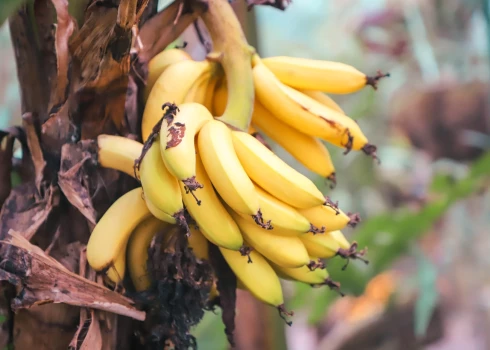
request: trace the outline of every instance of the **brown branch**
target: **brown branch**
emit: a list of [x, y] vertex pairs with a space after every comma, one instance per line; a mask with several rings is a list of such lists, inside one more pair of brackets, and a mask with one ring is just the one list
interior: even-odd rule
[[35, 119], [32, 113], [25, 113], [22, 117], [23, 126], [25, 130], [26, 134], [27, 141], [31, 154], [32, 161], [34, 166], [35, 176], [35, 183], [39, 194], [43, 194], [43, 183], [45, 179], [44, 177], [46, 168], [46, 162], [44, 158], [41, 146], [39, 140], [35, 124]]
[[40, 248], [28, 242], [21, 234], [11, 230], [9, 240], [1, 241], [2, 247], [2, 261], [0, 265], [0, 279], [15, 285], [22, 290], [12, 302], [12, 310], [16, 310], [49, 303], [62, 303], [82, 307], [92, 308], [130, 317], [141, 321], [145, 320], [145, 312], [136, 309], [131, 300], [121, 295], [71, 272], [55, 259], [46, 255]]

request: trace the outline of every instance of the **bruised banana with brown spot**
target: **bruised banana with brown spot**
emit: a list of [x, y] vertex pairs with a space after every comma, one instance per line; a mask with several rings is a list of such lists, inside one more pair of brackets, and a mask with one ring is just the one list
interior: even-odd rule
[[[163, 119], [160, 132], [160, 148], [161, 156], [165, 165], [169, 172], [185, 185], [186, 191], [194, 195], [193, 192], [202, 187], [196, 180], [196, 158], [195, 137], [204, 125], [214, 119], [211, 113], [202, 105], [198, 103], [184, 103], [179, 106], [176, 114]], [[184, 193], [183, 195], [190, 195]]]

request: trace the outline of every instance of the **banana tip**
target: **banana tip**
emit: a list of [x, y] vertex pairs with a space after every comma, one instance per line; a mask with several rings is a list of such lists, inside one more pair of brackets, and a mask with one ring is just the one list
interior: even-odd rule
[[390, 73], [382, 73], [382, 71], [378, 70], [376, 75], [374, 76], [367, 76], [366, 79], [366, 85], [368, 85], [372, 86], [374, 90], [377, 90], [377, 85], [380, 79], [387, 77], [390, 77]]

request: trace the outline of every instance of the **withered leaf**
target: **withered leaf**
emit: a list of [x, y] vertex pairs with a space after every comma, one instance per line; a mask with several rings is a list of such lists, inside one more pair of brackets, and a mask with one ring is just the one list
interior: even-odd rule
[[17, 310], [47, 303], [63, 303], [76, 306], [96, 309], [130, 317], [141, 321], [145, 320], [145, 313], [136, 309], [131, 300], [121, 295], [71, 272], [55, 259], [47, 255], [38, 247], [29, 243], [20, 233], [10, 230], [10, 239], [2, 241], [2, 262], [0, 266], [0, 278], [5, 278], [15, 284], [21, 291], [12, 302], [12, 310]]
[[96, 225], [97, 215], [92, 203], [89, 188], [89, 175], [84, 169], [85, 162], [92, 160], [92, 154], [87, 149], [96, 147], [94, 143], [90, 141], [83, 141], [76, 144], [64, 144], [62, 148], [61, 161], [61, 166], [58, 175], [58, 183], [61, 189], [70, 203], [74, 206], [86, 217], [88, 221], [94, 225]]
[[0, 238], [4, 239], [7, 235], [10, 229], [20, 232], [24, 235], [25, 239], [29, 240], [44, 227], [43, 225], [55, 208], [59, 205], [60, 195], [58, 187], [52, 186], [48, 187], [44, 192], [43, 197], [39, 195], [36, 187], [33, 181], [14, 187], [5, 202], [0, 213]]

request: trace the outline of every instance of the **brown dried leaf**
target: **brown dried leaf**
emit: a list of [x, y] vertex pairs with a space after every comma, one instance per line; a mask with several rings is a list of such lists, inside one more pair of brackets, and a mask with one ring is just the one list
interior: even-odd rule
[[38, 193], [42, 193], [43, 186], [46, 179], [45, 178], [46, 162], [44, 158], [42, 150], [36, 129], [35, 120], [32, 113], [25, 113], [22, 117], [23, 126], [26, 133], [27, 142], [30, 152], [32, 161], [34, 166], [35, 178], [36, 187], [38, 191]]
[[54, 186], [48, 187], [44, 192], [44, 197], [40, 196], [33, 182], [30, 182], [20, 185], [13, 189], [4, 204], [0, 213], [0, 238], [4, 239], [11, 228], [12, 229], [22, 233], [27, 240], [31, 240], [34, 235], [45, 228], [44, 224], [52, 212], [58, 207], [60, 200], [60, 194], [58, 188]]
[[204, 2], [194, 1], [190, 6], [187, 1], [174, 1], [173, 3], [146, 22], [140, 30], [137, 42], [138, 61], [143, 64], [147, 63], [156, 55], [171, 43], [191, 24], [204, 12], [207, 6]]
[[86, 149], [95, 147], [95, 143], [88, 141], [83, 141], [76, 144], [64, 144], [62, 148], [61, 165], [58, 175], [58, 183], [61, 189], [70, 203], [75, 207], [86, 217], [88, 221], [94, 225], [96, 224], [97, 214], [93, 206], [89, 190], [89, 177], [83, 167], [86, 162], [92, 160], [92, 154]]
[[0, 272], [0, 278], [5, 279], [23, 289], [12, 302], [12, 310], [16, 310], [49, 303], [62, 303], [81, 307], [92, 308], [130, 317], [141, 321], [145, 320], [145, 313], [136, 309], [131, 300], [102, 286], [88, 280], [69, 271], [59, 262], [53, 258], [48, 256], [38, 247], [30, 244], [20, 233], [10, 230], [10, 240], [2, 240], [2, 262]]

